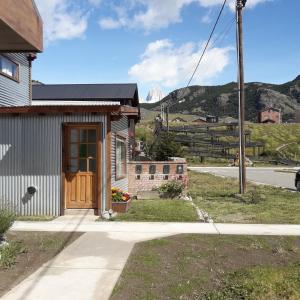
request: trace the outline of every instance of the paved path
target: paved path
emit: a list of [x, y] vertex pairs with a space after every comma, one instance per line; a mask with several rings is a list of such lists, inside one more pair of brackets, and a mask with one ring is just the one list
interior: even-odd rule
[[[283, 170], [284, 168], [259, 168], [247, 168], [247, 180], [250, 181], [262, 184], [266, 184], [286, 188], [296, 190], [294, 185], [295, 177], [295, 173], [277, 172]], [[237, 178], [239, 177], [239, 172], [237, 167], [189, 167], [189, 169], [198, 172], [204, 172], [214, 174], [220, 176], [230, 177]]]
[[65, 249], [56, 257], [47, 263], [8, 293], [1, 299], [8, 300], [91, 300], [97, 299], [102, 300], [108, 299], [122, 271], [135, 243], [156, 238], [185, 233], [212, 234], [272, 235], [291, 235], [300, 236], [300, 225], [296, 225], [222, 224], [188, 223], [116, 222], [95, 222], [92, 216], [81, 217], [71, 217], [65, 216], [50, 222], [16, 222], [11, 230], [22, 231], [63, 231], [71, 233], [75, 231], [85, 233]]

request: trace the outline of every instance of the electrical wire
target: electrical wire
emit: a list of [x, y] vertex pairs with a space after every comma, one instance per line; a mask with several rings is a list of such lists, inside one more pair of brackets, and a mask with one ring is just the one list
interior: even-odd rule
[[208, 40], [202, 53], [200, 58], [192, 75], [188, 82], [188, 83], [185, 89], [187, 89], [190, 84], [192, 81], [195, 75], [202, 60], [205, 54], [211, 40], [217, 26], [219, 22], [221, 16], [225, 7], [227, 0], [224, 0], [223, 4], [217, 18], [215, 23], [211, 32]]

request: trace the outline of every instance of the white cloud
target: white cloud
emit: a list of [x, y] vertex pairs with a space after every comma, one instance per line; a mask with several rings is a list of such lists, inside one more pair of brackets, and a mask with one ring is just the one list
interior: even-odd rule
[[[117, 29], [115, 28], [125, 27], [133, 29], [141, 29], [147, 32], [153, 30], [167, 27], [171, 24], [182, 22], [181, 14], [184, 7], [192, 3], [196, 2], [202, 7], [208, 8], [222, 4], [224, 0], [149, 0], [124, 0], [120, 7], [112, 6], [117, 16], [114, 18], [104, 18], [99, 20], [100, 27], [104, 29]], [[248, 0], [247, 4], [247, 8], [252, 8], [259, 4], [273, 0]], [[235, 1], [237, 0], [229, 0], [228, 4], [231, 9], [234, 9]], [[209, 22], [208, 16], [204, 16], [203, 22]]]
[[92, 5], [97, 7], [98, 6], [99, 6], [102, 1], [103, 0], [88, 0], [88, 2]]
[[[140, 62], [131, 67], [129, 71], [129, 75], [140, 83], [145, 84], [160, 84], [164, 87], [172, 88], [184, 85], [191, 75], [198, 61], [204, 46], [203, 44], [197, 45], [193, 43], [187, 43], [177, 48], [168, 38], [163, 40], [158, 40], [149, 44], [141, 57]], [[232, 49], [230, 46], [225, 48], [212, 48], [208, 50], [196, 74], [194, 83], [199, 84], [206, 84], [212, 79], [216, 77], [228, 65], [230, 60], [229, 57]]]
[[[88, 19], [87, 15], [81, 7], [74, 5], [74, 1], [68, 0], [36, 0], [36, 3], [43, 20], [44, 24], [44, 34], [46, 42], [51, 42], [57, 40], [66, 39], [70, 39], [83, 37], [88, 25]], [[88, 0], [95, 5], [101, 1], [96, 0]]]

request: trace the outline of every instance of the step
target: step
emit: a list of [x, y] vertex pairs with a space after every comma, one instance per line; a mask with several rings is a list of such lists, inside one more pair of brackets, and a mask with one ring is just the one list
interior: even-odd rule
[[95, 210], [93, 209], [65, 209], [64, 214], [67, 215], [78, 215], [82, 216], [89, 215], [95, 215]]

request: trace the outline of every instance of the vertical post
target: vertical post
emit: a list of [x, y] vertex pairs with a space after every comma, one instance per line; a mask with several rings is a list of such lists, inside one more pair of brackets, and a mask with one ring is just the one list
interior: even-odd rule
[[244, 82], [243, 49], [243, 20], [242, 11], [246, 4], [246, 0], [237, 0], [236, 5], [237, 29], [237, 45], [238, 67], [238, 80], [239, 102], [239, 138], [240, 142], [239, 149], [239, 174], [240, 190], [240, 194], [244, 194], [246, 191], [246, 178], [245, 155], [245, 130], [244, 126], [245, 118], [245, 95]]
[[32, 105], [32, 63], [36, 58], [36, 54], [32, 53], [30, 53], [27, 55], [27, 59], [29, 63], [29, 93], [29, 105]]
[[166, 110], [166, 115], [167, 129], [168, 134], [169, 132], [169, 107], [170, 103], [168, 99]]

